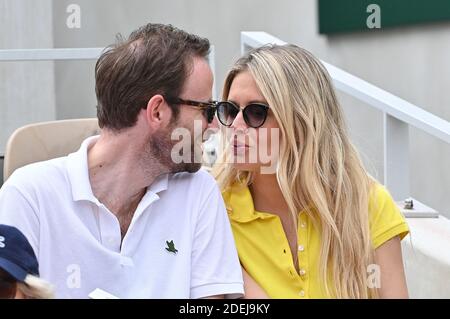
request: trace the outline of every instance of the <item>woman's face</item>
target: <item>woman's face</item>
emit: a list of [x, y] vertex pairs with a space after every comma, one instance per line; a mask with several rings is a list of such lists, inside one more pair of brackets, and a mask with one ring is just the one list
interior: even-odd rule
[[[280, 137], [279, 126], [268, 104], [266, 100], [260, 91], [253, 77], [249, 71], [243, 71], [236, 75], [231, 85], [228, 96], [228, 100], [239, 106], [240, 110], [230, 127], [231, 134], [228, 134], [230, 151], [233, 156], [233, 163], [234, 167], [240, 170], [271, 174], [275, 173], [276, 161], [278, 154]], [[258, 128], [253, 128], [246, 123], [244, 119], [242, 110], [251, 103], [260, 103], [268, 106], [269, 108], [266, 120], [262, 126]]]

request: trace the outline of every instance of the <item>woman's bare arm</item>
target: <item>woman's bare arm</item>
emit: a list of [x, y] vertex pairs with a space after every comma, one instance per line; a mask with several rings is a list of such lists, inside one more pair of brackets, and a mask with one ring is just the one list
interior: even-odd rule
[[244, 299], [267, 299], [269, 298], [265, 291], [261, 288], [258, 284], [246, 271], [242, 266], [243, 279], [244, 281], [244, 290], [245, 294]]
[[408, 298], [408, 292], [402, 257], [400, 238], [396, 236], [376, 249], [375, 254], [375, 262], [380, 267], [381, 285], [379, 292], [381, 298], [394, 298], [392, 299]]

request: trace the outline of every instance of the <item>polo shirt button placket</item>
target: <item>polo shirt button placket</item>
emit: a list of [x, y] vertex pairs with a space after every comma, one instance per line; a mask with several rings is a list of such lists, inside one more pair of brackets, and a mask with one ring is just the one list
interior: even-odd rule
[[307, 232], [307, 226], [306, 217], [304, 212], [302, 212], [299, 217], [299, 230], [298, 228], [299, 236], [299, 241], [302, 241], [298, 246], [298, 251], [299, 261], [299, 273], [298, 271], [300, 281], [302, 286], [298, 294], [300, 298], [305, 298], [306, 294], [304, 285], [307, 285], [306, 271], [307, 267], [307, 263], [304, 262], [308, 259], [305, 256], [306, 250], [306, 244], [308, 243], [303, 241], [308, 237]]
[[[306, 266], [304, 265], [299, 264], [300, 267], [299, 272], [300, 278], [303, 280], [305, 280], [306, 270], [304, 267]], [[299, 255], [305, 252], [305, 247], [303, 245], [299, 245], [298, 248]], [[301, 260], [304, 258], [299, 259]]]
[[114, 250], [116, 249], [115, 245], [115, 241], [113, 236], [109, 236], [108, 238], [107, 236], [106, 243], [107, 241], [107, 246], [110, 250]]

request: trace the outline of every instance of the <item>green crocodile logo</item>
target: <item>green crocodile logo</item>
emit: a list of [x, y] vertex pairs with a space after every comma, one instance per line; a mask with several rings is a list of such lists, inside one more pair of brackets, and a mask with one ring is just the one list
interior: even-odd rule
[[173, 240], [169, 241], [171, 242], [167, 241], [166, 240], [167, 247], [165, 248], [166, 250], [175, 254], [179, 251], [175, 248], [175, 246]]

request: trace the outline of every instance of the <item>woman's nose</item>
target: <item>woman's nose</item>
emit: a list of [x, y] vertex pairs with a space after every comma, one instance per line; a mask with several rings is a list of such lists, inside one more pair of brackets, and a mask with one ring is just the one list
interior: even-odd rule
[[248, 127], [244, 119], [242, 110], [241, 109], [233, 121], [231, 127], [234, 129], [247, 130], [248, 128]]
[[214, 115], [213, 120], [212, 122], [208, 124], [208, 128], [211, 129], [219, 129], [219, 125], [218, 120], [216, 116], [215, 117]]

